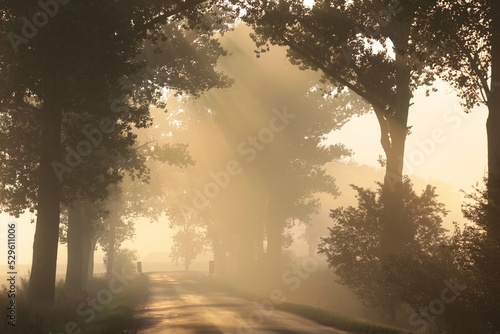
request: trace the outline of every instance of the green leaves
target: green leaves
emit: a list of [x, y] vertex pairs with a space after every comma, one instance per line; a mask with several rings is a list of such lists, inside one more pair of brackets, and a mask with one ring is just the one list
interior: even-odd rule
[[[119, 182], [126, 173], [138, 176], [146, 172], [145, 156], [135, 150], [137, 138], [132, 127], [148, 127], [151, 123], [149, 109], [151, 105], [162, 106], [162, 97], [167, 90], [181, 94], [197, 95], [213, 87], [226, 88], [231, 81], [216, 69], [218, 58], [226, 54], [214, 37], [215, 32], [227, 32], [234, 17], [232, 12], [214, 12], [212, 5], [198, 0], [182, 2], [156, 1], [146, 5], [134, 0], [117, 1], [70, 2], [59, 9], [45, 26], [38, 28], [37, 34], [15, 52], [4, 38], [0, 54], [0, 120], [3, 136], [0, 146], [3, 176], [0, 182], [1, 205], [8, 206], [12, 213], [19, 214], [25, 209], [33, 209], [36, 201], [39, 145], [39, 116], [49, 87], [56, 87], [64, 108], [62, 139], [61, 151], [65, 168], [62, 176], [63, 202], [68, 204], [80, 196], [95, 200], [106, 198], [107, 185]], [[23, 29], [23, 17], [39, 9], [36, 2], [21, 4], [5, 3], [0, 12], [2, 19], [0, 30], [3, 34], [13, 31], [21, 33]], [[185, 165], [191, 162], [181, 146], [161, 148], [157, 153], [157, 159]], [[92, 144], [83, 132], [98, 129], [103, 120], [112, 125], [114, 130], [104, 133], [97, 146]], [[69, 166], [66, 160], [70, 151], [78, 153], [78, 164]], [[210, 23], [201, 28], [197, 25], [209, 15]], [[84, 154], [77, 149], [87, 147]]]
[[[363, 188], [352, 185], [357, 194], [358, 207], [342, 207], [332, 210], [330, 216], [335, 224], [329, 228], [329, 235], [323, 238], [319, 248], [319, 253], [325, 254], [329, 265], [339, 277], [340, 282], [354, 290], [367, 305], [374, 307], [384, 307], [385, 303], [384, 295], [387, 287], [382, 281], [383, 277], [382, 273], [388, 269], [383, 267], [382, 258], [379, 254], [384, 212], [382, 198], [382, 185], [378, 184], [377, 191]], [[414, 190], [411, 182], [406, 178], [403, 184], [402, 194], [403, 200], [403, 220], [415, 229], [414, 238], [409, 244], [405, 253], [423, 261], [429, 256], [439, 256], [442, 245], [446, 242], [445, 231], [441, 226], [443, 217], [447, 213], [442, 203], [438, 202], [434, 187], [427, 186], [419, 196]], [[397, 273], [397, 266], [405, 261], [393, 263], [396, 267], [387, 267]]]

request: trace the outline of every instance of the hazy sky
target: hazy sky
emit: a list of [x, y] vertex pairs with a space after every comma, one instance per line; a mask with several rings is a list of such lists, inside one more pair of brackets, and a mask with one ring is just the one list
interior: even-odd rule
[[[451, 88], [439, 83], [439, 91], [426, 98], [424, 90], [417, 92], [410, 111], [409, 123], [412, 133], [407, 140], [405, 170], [407, 174], [433, 179], [439, 179], [452, 184], [458, 189], [462, 188], [469, 189], [471, 185], [481, 179], [486, 169], [486, 140], [485, 125], [487, 114], [485, 108], [479, 108], [470, 115], [463, 113], [458, 100]], [[331, 135], [331, 142], [341, 142], [355, 152], [353, 159], [360, 163], [379, 167], [378, 156], [383, 154], [379, 139], [380, 132], [375, 115], [371, 113], [360, 117], [355, 117], [341, 130]], [[137, 235], [135, 241], [126, 243], [126, 247], [138, 249], [139, 261], [151, 252], [170, 252], [170, 245], [167, 241], [172, 234], [165, 222], [151, 224], [146, 221], [136, 223]], [[32, 255], [32, 247], [35, 224], [30, 224], [30, 219], [35, 219], [35, 215], [27, 214], [17, 220], [2, 213], [0, 216], [1, 222], [18, 221], [18, 263], [30, 263]], [[0, 237], [0, 247], [5, 248], [6, 224], [1, 224]], [[66, 247], [60, 246], [58, 263], [66, 263]], [[248, 53], [253, 54], [252, 44], [245, 42]], [[102, 253], [96, 255], [96, 262], [102, 262]], [[284, 52], [275, 48], [272, 52], [281, 53], [283, 63]], [[5, 261], [2, 259], [0, 270], [5, 271]], [[301, 72], [290, 65], [290, 71], [297, 71], [298, 76]], [[4, 250], [0, 254], [7, 254]], [[231, 38], [231, 33], [226, 37]]]
[[[438, 179], [453, 184], [457, 189], [469, 189], [471, 185], [479, 181], [485, 175], [487, 164], [486, 120], [487, 116], [487, 109], [483, 107], [478, 108], [469, 114], [464, 113], [459, 100], [450, 87], [442, 83], [438, 83], [439, 91], [426, 98], [424, 89], [416, 92], [410, 112], [408, 124], [412, 126], [411, 133], [407, 138], [405, 153], [405, 174], [412, 175], [418, 175], [425, 178]], [[384, 156], [380, 141], [380, 133], [376, 116], [372, 113], [353, 118], [343, 129], [332, 134], [330, 138], [332, 142], [342, 142], [355, 152], [353, 159], [358, 162], [364, 164], [378, 166], [377, 160], [379, 155]]]

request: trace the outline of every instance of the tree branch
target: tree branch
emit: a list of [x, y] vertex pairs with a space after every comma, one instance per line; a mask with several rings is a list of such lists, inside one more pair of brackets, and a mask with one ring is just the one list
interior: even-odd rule
[[180, 13], [198, 5], [210, 0], [187, 0], [154, 18], [148, 22], [142, 25], [136, 27], [132, 32], [133, 35], [137, 35], [153, 28], [158, 24], [162, 24], [166, 22], [170, 17]]
[[334, 71], [329, 68], [321, 62], [315, 59], [313, 55], [307, 52], [291, 41], [284, 37], [283, 38], [286, 44], [295, 52], [302, 56], [309, 61], [315, 66], [319, 68], [324, 74], [350, 89], [355, 93], [366, 100], [375, 107], [376, 106], [381, 110], [385, 110], [386, 106], [382, 98], [377, 97], [351, 83], [341, 76]]

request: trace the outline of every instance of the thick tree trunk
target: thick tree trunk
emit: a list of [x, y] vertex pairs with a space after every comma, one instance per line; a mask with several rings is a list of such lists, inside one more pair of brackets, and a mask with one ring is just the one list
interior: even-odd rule
[[251, 278], [252, 270], [254, 263], [254, 257], [251, 237], [249, 234], [242, 231], [239, 237], [237, 256], [237, 275], [241, 278], [245, 279], [246, 278]]
[[282, 251], [283, 243], [282, 235], [284, 228], [284, 219], [282, 219], [281, 215], [276, 212], [271, 214], [267, 228], [267, 256], [269, 269], [274, 272], [281, 270], [282, 255]]
[[68, 254], [66, 278], [65, 284], [66, 288], [74, 292], [82, 292], [84, 288], [83, 283], [84, 278], [83, 267], [88, 265], [83, 259], [84, 247], [83, 241], [85, 219], [81, 201], [75, 201], [68, 211], [68, 220], [67, 243]]
[[405, 228], [406, 222], [402, 220], [402, 211], [403, 207], [402, 194], [402, 161], [404, 154], [404, 146], [406, 134], [406, 126], [403, 130], [401, 125], [393, 122], [390, 133], [391, 137], [391, 148], [386, 154], [386, 173], [384, 178], [384, 182], [382, 194], [382, 201], [384, 205], [384, 221], [380, 246], [382, 255], [387, 256], [398, 253], [403, 249], [403, 245], [407, 238]]
[[[411, 223], [404, 220], [403, 215], [403, 168], [408, 117], [411, 97], [411, 90], [410, 85], [411, 81], [410, 70], [406, 56], [410, 31], [410, 22], [400, 23], [393, 40], [395, 46], [396, 84], [396, 96], [391, 110], [387, 111], [376, 110], [377, 115], [380, 123], [382, 135], [382, 143], [386, 156], [386, 172], [382, 191], [383, 215], [383, 226], [380, 243], [381, 264], [383, 269], [379, 278], [382, 282], [386, 282], [387, 278], [384, 268], [393, 256], [405, 250], [407, 244], [413, 237], [413, 231], [410, 227]], [[391, 291], [386, 291], [386, 310], [394, 323], [395, 320], [395, 311], [399, 303], [391, 297]]]
[[221, 241], [217, 240], [213, 242], [214, 252], [215, 272], [215, 276], [220, 277], [226, 277], [227, 275], [227, 253], [223, 243]]
[[[499, 271], [491, 268], [498, 268], [500, 261], [499, 255], [500, 249], [500, 223], [498, 219], [500, 203], [500, 96], [500, 1], [490, 1], [491, 5], [492, 26], [491, 43], [491, 73], [490, 94], [488, 97], [488, 108], [489, 112], [486, 126], [487, 130], [488, 168], [487, 189], [489, 205], [491, 209], [489, 216], [486, 221], [486, 225], [488, 238], [488, 246], [490, 254], [486, 258], [484, 272], [488, 282], [499, 282], [500, 278]], [[500, 332], [500, 320], [498, 320], [498, 316], [500, 309], [498, 302], [487, 305], [490, 320], [491, 318], [491, 332], [497, 333]], [[497, 296], [500, 290], [498, 284], [492, 284], [493, 288], [487, 289], [492, 296]]]
[[396, 50], [395, 55], [396, 77], [396, 98], [393, 107], [389, 114], [386, 114], [386, 128], [387, 132], [385, 142], [382, 143], [386, 154], [386, 171], [382, 196], [382, 201], [384, 204], [384, 225], [382, 233], [380, 249], [383, 257], [398, 253], [404, 249], [406, 244], [413, 236], [408, 223], [402, 219], [402, 214], [403, 206], [402, 195], [403, 167], [408, 118], [411, 96], [411, 76], [406, 53], [410, 31], [410, 22], [401, 23], [401, 26], [393, 40]]
[[117, 245], [117, 232], [118, 226], [121, 222], [119, 216], [118, 218], [113, 212], [108, 219], [107, 222], [109, 226], [109, 231], [108, 229], [106, 237], [107, 245], [106, 256], [107, 260], [106, 267], [106, 276], [109, 280], [112, 276], [113, 269], [115, 266], [115, 256]]
[[117, 232], [118, 224], [120, 224], [120, 219], [113, 214], [108, 218], [109, 228], [107, 238], [108, 246], [106, 254], [107, 259], [106, 274], [107, 279], [110, 279], [112, 277], [112, 273], [115, 266], [115, 259], [117, 244]]
[[58, 177], [52, 167], [53, 162], [60, 161], [61, 155], [61, 139], [62, 105], [58, 93], [55, 89], [46, 98], [42, 111], [41, 153], [39, 171], [39, 181], [36, 228], [33, 247], [33, 256], [29, 288], [29, 297], [31, 301], [53, 303], [55, 296], [55, 288], [56, 268], [59, 233], [60, 213], [61, 187]]
[[317, 247], [318, 245], [314, 242], [310, 240], [308, 240], [308, 256], [311, 257], [315, 257], [316, 255]]
[[83, 233], [82, 240], [82, 271], [81, 275], [82, 279], [82, 290], [86, 292], [88, 285], [90, 266], [90, 262], [92, 258], [92, 269], [93, 267], [93, 252], [92, 237], [91, 232], [89, 226], [86, 227]]
[[106, 271], [106, 276], [109, 280], [112, 276], [112, 272], [114, 267], [115, 251], [115, 243], [114, 236], [112, 236], [109, 240], [109, 247], [107, 251], [106, 258], [107, 256]]
[[[488, 98], [488, 105], [489, 113], [487, 121], [487, 129], [488, 169], [488, 174], [487, 185], [489, 201], [497, 208], [500, 203], [500, 112], [500, 18], [498, 14], [500, 10], [500, 1], [491, 1], [491, 11], [493, 19], [492, 24], [491, 47], [492, 45], [491, 56], [492, 58], [490, 94]], [[500, 224], [496, 221], [497, 217], [492, 217], [491, 221], [488, 225], [489, 232], [496, 235], [500, 239]]]
[[93, 278], [94, 276], [94, 263], [95, 249], [97, 242], [97, 238], [95, 237], [91, 237], [90, 242], [89, 255], [88, 268], [88, 272], [87, 281]]

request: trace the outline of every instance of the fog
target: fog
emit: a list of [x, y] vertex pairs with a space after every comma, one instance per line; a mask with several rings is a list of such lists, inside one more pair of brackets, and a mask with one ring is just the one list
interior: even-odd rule
[[[301, 71], [287, 61], [284, 49], [277, 47], [258, 58], [254, 54], [255, 45], [248, 36], [249, 28], [241, 26], [221, 39], [231, 54], [219, 61], [219, 68], [235, 81], [229, 89], [213, 90], [196, 99], [168, 98], [166, 115], [161, 109], [154, 112], [154, 126], [138, 133], [144, 142], [151, 141], [188, 144], [188, 151], [196, 164], [185, 168], [156, 166], [152, 169], [153, 186], [160, 192], [168, 192], [166, 211], [174, 211], [173, 216], [165, 215], [157, 223], [136, 223], [137, 235], [133, 242], [123, 243], [137, 250], [147, 270], [183, 270], [182, 263], [175, 265], [169, 257], [172, 253], [171, 238], [186, 223], [195, 231], [204, 235], [205, 248], [190, 263], [189, 270], [208, 272], [209, 262], [215, 260], [215, 276], [238, 281], [248, 289], [265, 296], [274, 288], [287, 289], [287, 301], [326, 308], [342, 314], [382, 321], [377, 312], [364, 306], [352, 291], [338, 283], [335, 275], [327, 266], [324, 256], [317, 254], [317, 246], [333, 224], [329, 214], [331, 209], [356, 205], [355, 193], [350, 184], [375, 189], [377, 182], [383, 182], [384, 172], [377, 160], [383, 153], [379, 143], [380, 135], [375, 117], [355, 96], [346, 94], [343, 100], [363, 105], [357, 109], [344, 110], [337, 99], [323, 97], [317, 74], [311, 71]], [[448, 139], [425, 153], [425, 161], [410, 161], [406, 171], [420, 193], [428, 183], [437, 187], [438, 200], [450, 211], [442, 223], [451, 235], [454, 222], [465, 223], [460, 209], [464, 198], [459, 189], [469, 190], [485, 174], [485, 138], [464, 139], [464, 133], [478, 133], [484, 125], [485, 113], [480, 110], [471, 115], [462, 114], [457, 98], [451, 98], [447, 86], [440, 82], [443, 91], [428, 97], [417, 91], [410, 122], [415, 125], [408, 139], [407, 159], [412, 159], [412, 151], [422, 150], [422, 141], [429, 137], [429, 128], [444, 128]], [[311, 190], [300, 188], [308, 195], [286, 198], [303, 179], [314, 181], [309, 171], [295, 174], [288, 170], [293, 161], [314, 156], [317, 145], [322, 148], [337, 144], [344, 145], [349, 152], [323, 164], [319, 153], [317, 166], [335, 179], [334, 188], [321, 192], [322, 186]], [[267, 265], [267, 225], [271, 217], [273, 196], [280, 196], [278, 210], [287, 212], [283, 246], [284, 268], [280, 274], [281, 282], [265, 279], [276, 274]], [[259, 140], [259, 130], [268, 129], [280, 111], [296, 115], [271, 135]], [[317, 267], [306, 280], [289, 273], [290, 269], [310, 258], [317, 262]], [[288, 212], [303, 201], [316, 201], [313, 205], [305, 204], [302, 212]], [[464, 162], [455, 150], [458, 145], [472, 158]], [[448, 119], [440, 114], [445, 108]], [[155, 250], [144, 254], [143, 248]], [[216, 255], [216, 247], [221, 247], [220, 254]], [[168, 223], [174, 230], [163, 228]], [[459, 173], [465, 169], [469, 170], [468, 174]]]
[[[93, 276], [110, 278], [115, 271], [150, 275], [152, 301], [157, 299], [165, 281], [181, 286], [171, 295], [187, 296], [183, 303], [197, 303], [198, 294], [218, 298], [220, 290], [259, 303], [269, 299], [278, 310], [274, 296], [293, 305], [309, 306], [352, 319], [359, 318], [410, 331], [425, 327], [418, 306], [431, 304], [446, 286], [468, 279], [469, 259], [464, 244], [481, 234], [467, 228], [481, 226], [486, 200], [469, 195], [483, 188], [483, 178], [487, 176], [486, 106], [477, 106], [466, 114], [456, 90], [440, 78], [431, 83], [437, 90], [426, 97], [426, 87], [418, 87], [412, 94], [401, 165], [403, 175], [393, 198], [388, 197], [392, 162], [381, 144], [381, 126], [372, 106], [362, 95], [326, 79], [320, 65], [305, 61], [299, 51], [284, 46], [260, 44], [255, 31], [238, 19], [228, 32], [222, 29], [214, 35], [227, 54], [210, 48], [211, 36], [199, 49], [182, 43], [196, 38], [189, 34], [167, 31], [185, 41], [168, 40], [168, 57], [156, 52], [154, 42], [137, 52], [149, 66], [174, 55], [192, 65], [176, 64], [175, 85], [155, 76], [138, 85], [132, 84], [128, 101], [138, 112], [123, 120], [116, 116], [116, 128], [100, 148], [68, 172], [62, 184], [56, 278], [68, 281], [72, 276], [85, 294], [87, 280]], [[39, 162], [21, 163], [19, 172], [6, 161], [37, 157], [42, 150], [35, 145], [17, 150], [16, 145], [2, 144], [3, 195], [11, 197], [2, 201], [1, 221], [17, 225], [17, 275], [21, 277], [31, 274], [36, 225], [38, 186], [19, 195], [11, 189], [25, 189], [39, 168]], [[63, 115], [62, 156], [82, 142], [72, 137], [80, 124], [100, 124], [95, 114], [78, 112], [83, 105]], [[453, 318], [467, 313], [467, 300], [457, 299], [437, 321], [424, 322], [426, 331], [455, 333]], [[2, 116], [5, 143], [16, 138], [17, 127], [9, 127], [11, 116]], [[2, 226], [0, 241], [1, 254], [7, 254], [8, 230]], [[11, 276], [4, 260], [0, 266], [2, 282]], [[74, 252], [66, 245], [79, 237], [84, 239]], [[71, 275], [75, 253], [81, 268]], [[202, 88], [189, 88], [189, 80], [194, 80]], [[201, 306], [223, 303], [206, 299]], [[80, 229], [72, 230], [73, 222], [80, 219]], [[403, 227], [387, 224], [391, 220], [402, 222]], [[38, 124], [24, 134], [38, 133]], [[389, 217], [390, 206], [397, 219]], [[99, 101], [88, 104], [98, 109]], [[143, 102], [147, 95], [154, 103]], [[312, 9], [314, 0], [305, 4]], [[36, 95], [30, 103], [37, 105]]]

